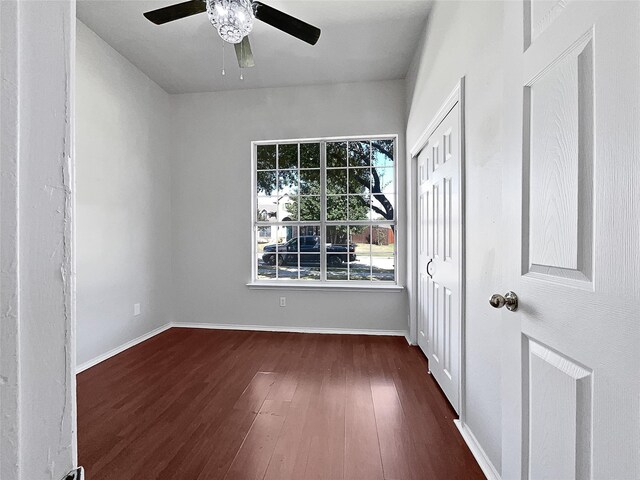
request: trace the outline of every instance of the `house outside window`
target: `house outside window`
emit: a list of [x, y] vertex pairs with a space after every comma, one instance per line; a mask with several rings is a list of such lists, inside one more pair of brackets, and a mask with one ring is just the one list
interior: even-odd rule
[[253, 142], [253, 280], [258, 283], [287, 282], [314, 284], [369, 284], [378, 283], [397, 284], [397, 251], [396, 247], [397, 225], [397, 136], [333, 138], [314, 140]]

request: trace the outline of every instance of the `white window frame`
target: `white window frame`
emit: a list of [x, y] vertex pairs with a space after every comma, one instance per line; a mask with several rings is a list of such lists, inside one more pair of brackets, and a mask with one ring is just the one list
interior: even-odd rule
[[[404, 289], [399, 280], [399, 257], [398, 246], [401, 237], [399, 203], [400, 193], [398, 147], [399, 136], [395, 133], [385, 135], [367, 135], [254, 141], [251, 142], [251, 274], [251, 281], [246, 285], [251, 288], [262, 289], [283, 288], [304, 290], [311, 289], [340, 289], [353, 290], [400, 291]], [[303, 143], [320, 143], [320, 149], [321, 217], [319, 221], [283, 221], [269, 222], [269, 226], [299, 226], [309, 225], [320, 226], [321, 232], [320, 269], [320, 280], [289, 279], [285, 280], [275, 279], [257, 279], [257, 244], [256, 227], [266, 225], [257, 220], [257, 147], [261, 145], [284, 144], [301, 144]], [[374, 141], [376, 140], [393, 140], [394, 152], [393, 166], [395, 187], [393, 192], [394, 220], [364, 220], [360, 221], [348, 220], [330, 221], [326, 219], [326, 143], [330, 142], [355, 141]], [[394, 225], [394, 282], [363, 280], [326, 280], [327, 269], [326, 260], [326, 228], [332, 225]]]

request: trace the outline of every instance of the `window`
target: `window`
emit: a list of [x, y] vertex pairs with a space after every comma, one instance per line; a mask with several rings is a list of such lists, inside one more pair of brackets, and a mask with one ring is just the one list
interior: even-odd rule
[[254, 225], [254, 282], [289, 281], [315, 283], [396, 283], [396, 239], [397, 232], [396, 191], [396, 137], [373, 137], [353, 139], [339, 139], [269, 142], [253, 142], [254, 191], [253, 197]]

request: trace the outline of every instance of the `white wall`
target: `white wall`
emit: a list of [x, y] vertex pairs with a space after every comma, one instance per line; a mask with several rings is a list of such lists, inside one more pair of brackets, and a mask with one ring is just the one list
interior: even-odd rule
[[76, 446], [74, 353], [73, 188], [73, 72], [75, 45], [75, 3], [67, 0], [53, 1], [1, 2], [1, 105], [0, 190], [1, 194], [0, 277], [0, 477], [4, 480], [58, 480], [68, 473], [76, 463]]
[[492, 293], [507, 291], [502, 281], [502, 265], [500, 261], [500, 234], [502, 175], [501, 139], [502, 129], [502, 55], [503, 7], [501, 2], [451, 2], [434, 3], [426, 28], [426, 34], [413, 62], [407, 81], [409, 113], [407, 129], [407, 148], [413, 146], [461, 77], [465, 76], [466, 126], [466, 337], [466, 423], [497, 470], [501, 468], [501, 412], [500, 313], [489, 306], [488, 300]]
[[[171, 210], [169, 150], [173, 137], [169, 134], [170, 104], [169, 95], [79, 21], [77, 27], [77, 207], [77, 251], [78, 289], [77, 360], [79, 365], [171, 321]], [[135, 303], [141, 303], [141, 315], [133, 317]]]
[[[172, 96], [174, 157], [172, 165], [174, 283], [175, 319], [181, 322], [360, 329], [407, 330], [406, 296], [404, 292], [345, 292], [276, 290], [250, 290], [246, 285], [251, 279], [251, 141], [370, 134], [400, 134], [398, 158], [404, 158], [405, 100], [404, 81], [382, 82], [176, 95]], [[287, 308], [278, 307], [278, 297], [287, 295]], [[403, 188], [404, 173], [401, 168], [399, 185]], [[404, 217], [404, 205], [401, 201], [399, 212]], [[400, 250], [404, 251], [401, 234]]]

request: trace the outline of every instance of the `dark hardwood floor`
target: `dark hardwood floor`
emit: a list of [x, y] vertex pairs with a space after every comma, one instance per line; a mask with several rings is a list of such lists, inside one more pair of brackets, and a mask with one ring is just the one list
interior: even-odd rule
[[427, 370], [425, 357], [401, 337], [385, 337], [201, 330], [173, 328], [78, 375], [78, 421], [79, 461], [87, 471], [86, 479], [148, 480], [157, 479], [185, 480], [242, 479], [350, 479], [357, 480], [392, 479], [470, 479], [485, 478], [452, 421], [455, 415]]

